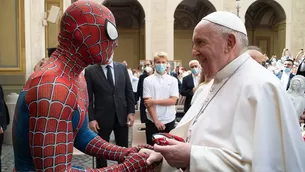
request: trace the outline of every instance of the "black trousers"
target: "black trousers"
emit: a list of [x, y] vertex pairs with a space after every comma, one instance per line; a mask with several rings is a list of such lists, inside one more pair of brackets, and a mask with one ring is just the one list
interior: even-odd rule
[[142, 99], [141, 98], [140, 105], [140, 115], [141, 123], [146, 123], [148, 121], [146, 113], [146, 108], [144, 104], [144, 100]]
[[2, 148], [3, 141], [4, 137], [4, 134], [0, 134], [0, 172], [1, 172], [2, 167], [1, 162]]
[[[120, 126], [120, 125], [117, 118], [117, 116], [114, 124], [113, 127], [109, 128], [104, 128], [103, 126], [99, 125], [100, 129], [98, 135], [102, 138], [108, 142], [109, 142], [111, 132], [114, 131], [116, 145], [124, 147], [128, 147], [128, 128], [127, 124], [124, 126]], [[96, 168], [102, 168], [107, 166], [107, 160], [103, 158], [96, 158]]]
[[153, 145], [154, 144], [152, 139], [152, 135], [158, 133], [169, 133], [173, 128], [174, 130], [175, 124], [175, 120], [169, 123], [165, 124], [166, 127], [164, 131], [159, 131], [156, 127], [154, 123], [149, 120], [147, 120], [146, 125], [146, 136], [147, 144]]
[[137, 92], [134, 92], [135, 104], [136, 106], [138, 102]]

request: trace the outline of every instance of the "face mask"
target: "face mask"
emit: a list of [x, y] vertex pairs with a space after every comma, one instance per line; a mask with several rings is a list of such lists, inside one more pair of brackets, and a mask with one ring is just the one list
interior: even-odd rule
[[166, 69], [166, 65], [164, 64], [158, 64], [154, 65], [156, 66], [156, 71], [159, 73], [163, 73]]
[[191, 71], [194, 75], [197, 75], [199, 73], [199, 69], [197, 68], [192, 68]]
[[285, 68], [284, 71], [286, 73], [288, 73], [292, 70], [289, 68]]
[[147, 66], [143, 69], [148, 73], [150, 73], [153, 69], [149, 66]]

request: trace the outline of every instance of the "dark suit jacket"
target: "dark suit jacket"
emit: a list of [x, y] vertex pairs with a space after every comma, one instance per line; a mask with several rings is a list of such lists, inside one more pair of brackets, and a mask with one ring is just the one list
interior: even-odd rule
[[181, 91], [180, 93], [181, 95], [186, 97], [184, 106], [184, 110], [185, 114], [187, 112], [191, 105], [191, 101], [193, 96], [193, 90], [194, 86], [193, 77], [191, 73], [190, 75], [188, 75], [183, 78]]
[[6, 130], [7, 126], [7, 124], [8, 126], [10, 121], [9, 112], [7, 106], [4, 99], [4, 94], [1, 84], [0, 87], [0, 125], [4, 131]]
[[113, 66], [115, 78], [115, 87], [111, 86], [105, 75], [103, 70], [100, 65], [93, 65], [86, 68], [85, 72], [85, 76], [87, 84], [88, 93], [89, 99], [89, 105], [88, 109], [89, 117], [89, 121], [97, 120], [101, 128], [110, 128], [114, 125], [116, 116], [117, 116], [119, 124], [124, 127], [127, 123], [127, 115], [130, 113], [135, 113], [135, 102], [134, 95], [131, 83], [127, 69], [125, 65], [115, 62], [114, 62]]
[[141, 99], [140, 104], [140, 108], [144, 108], [146, 109], [144, 105], [143, 94], [143, 88], [144, 80], [148, 75], [146, 72], [144, 73], [141, 75], [140, 75], [137, 87], [137, 100], [140, 98]]
[[[288, 89], [289, 88], [291, 79], [296, 75], [293, 74], [291, 72], [289, 78], [288, 83], [286, 89], [287, 91]], [[283, 71], [279, 72], [276, 76], [279, 78], [280, 80], [283, 74]]]
[[181, 82], [178, 78], [178, 76], [175, 72], [171, 71], [173, 72], [170, 72], [170, 75], [174, 77], [178, 80], [178, 89], [180, 93], [181, 91], [182, 83]]

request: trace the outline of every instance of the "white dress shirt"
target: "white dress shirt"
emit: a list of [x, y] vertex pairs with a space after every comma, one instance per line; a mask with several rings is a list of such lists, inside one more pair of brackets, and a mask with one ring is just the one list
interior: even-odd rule
[[139, 78], [135, 77], [137, 76], [131, 75], [131, 81], [132, 79], [131, 85], [132, 83], [133, 92], [136, 93], [137, 91], [137, 89]]
[[111, 70], [113, 78], [113, 82], [115, 86], [115, 82], [114, 67], [113, 62], [109, 63], [111, 64], [103, 65], [101, 65], [102, 68], [105, 75], [106, 79], [108, 79], [107, 76], [107, 66], [110, 65], [111, 66]]
[[282, 73], [281, 82], [284, 89], [286, 90], [286, 89], [288, 85], [290, 74], [290, 73], [291, 72], [287, 73], [283, 71]]
[[199, 74], [196, 76], [192, 73], [193, 82], [194, 84], [194, 88], [196, 88], [198, 86], [199, 82], [200, 78], [199, 80], [200, 75]]

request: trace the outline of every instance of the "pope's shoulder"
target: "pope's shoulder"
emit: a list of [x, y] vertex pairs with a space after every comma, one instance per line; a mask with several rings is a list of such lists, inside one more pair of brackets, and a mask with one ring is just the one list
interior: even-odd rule
[[254, 87], [259, 87], [268, 85], [276, 88], [280, 88], [282, 87], [280, 81], [277, 77], [277, 76], [272, 73], [262, 66], [255, 61], [251, 59], [252, 60], [249, 59], [244, 65], [241, 70], [239, 76], [242, 84]]

